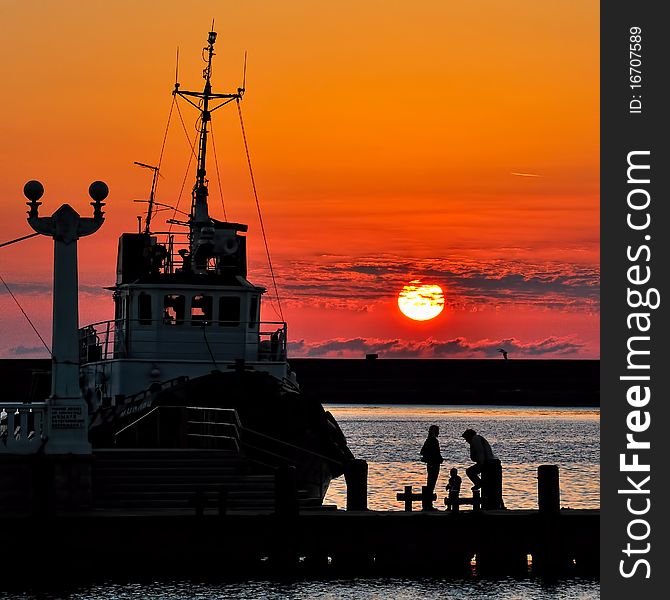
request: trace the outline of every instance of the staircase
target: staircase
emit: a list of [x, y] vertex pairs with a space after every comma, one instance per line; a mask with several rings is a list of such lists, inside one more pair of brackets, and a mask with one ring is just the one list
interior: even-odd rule
[[99, 449], [94, 451], [92, 478], [93, 506], [97, 508], [140, 509], [195, 509], [196, 502], [203, 502], [206, 508], [216, 509], [219, 505], [222, 490], [224, 490], [227, 510], [247, 510], [259, 512], [270, 512], [274, 510], [275, 496], [275, 479], [273, 473], [257, 474], [250, 473], [248, 463], [236, 450], [179, 449]]
[[271, 513], [276, 507], [276, 475], [287, 467], [300, 465], [302, 482], [318, 490], [295, 489], [291, 492], [303, 508], [321, 507], [322, 464], [326, 457], [260, 433], [242, 427], [235, 409], [159, 405], [114, 433], [114, 448], [101, 448], [93, 450], [92, 481], [92, 495], [94, 508], [143, 509], [148, 510], [218, 508], [224, 503], [226, 510], [242, 510]]

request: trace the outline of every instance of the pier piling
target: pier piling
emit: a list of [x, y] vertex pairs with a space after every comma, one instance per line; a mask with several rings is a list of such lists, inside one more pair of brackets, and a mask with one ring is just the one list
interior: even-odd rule
[[368, 464], [365, 460], [355, 459], [347, 463], [344, 474], [347, 488], [347, 511], [364, 511], [368, 510], [367, 497]]
[[538, 468], [538, 507], [541, 512], [546, 513], [558, 513], [560, 510], [560, 495], [559, 470], [557, 465], [540, 465]]
[[496, 510], [505, 508], [502, 497], [502, 468], [500, 460], [495, 459], [485, 461], [482, 473], [482, 487], [481, 492], [482, 508], [486, 510]]

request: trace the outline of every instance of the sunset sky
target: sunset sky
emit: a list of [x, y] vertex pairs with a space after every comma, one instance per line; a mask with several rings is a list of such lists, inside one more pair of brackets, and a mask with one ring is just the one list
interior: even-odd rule
[[[377, 351], [381, 357], [498, 357], [497, 348], [507, 348], [510, 358], [598, 358], [599, 347], [599, 3], [591, 0], [568, 0], [558, 3], [523, 0], [456, 2], [450, 0], [313, 2], [309, 0], [188, 2], [181, 0], [74, 1], [3, 0], [0, 4], [0, 51], [4, 92], [0, 112], [0, 243], [29, 233], [22, 187], [29, 179], [40, 179], [46, 188], [41, 215], [48, 215], [66, 201], [85, 216], [90, 215], [88, 184], [100, 178], [110, 186], [105, 225], [96, 235], [80, 241], [80, 324], [112, 318], [111, 292], [102, 289], [115, 281], [116, 240], [122, 231], [135, 231], [141, 206], [132, 200], [147, 198], [151, 176], [132, 162], [157, 163], [172, 99], [177, 45], [180, 53], [179, 78], [183, 89], [202, 89], [202, 55], [212, 18], [218, 33], [213, 79], [214, 92], [234, 92], [241, 83], [244, 52], [248, 51], [247, 92], [241, 106], [293, 356], [354, 356]], [[271, 287], [235, 106], [214, 113], [214, 137], [228, 219], [249, 224], [250, 281]], [[52, 242], [44, 237], [0, 249], [0, 272], [42, 334], [50, 341]], [[178, 199], [190, 153], [177, 112], [172, 113], [157, 201], [189, 210], [193, 173]], [[46, 352], [5, 289], [0, 289], [0, 357], [46, 356]], [[404, 284], [417, 279], [442, 286], [446, 307], [435, 320], [410, 321], [398, 310], [397, 297]], [[211, 214], [223, 218], [214, 160], [209, 164]], [[179, 103], [189, 136], [194, 137], [196, 111]], [[276, 320], [268, 298], [263, 317]]]

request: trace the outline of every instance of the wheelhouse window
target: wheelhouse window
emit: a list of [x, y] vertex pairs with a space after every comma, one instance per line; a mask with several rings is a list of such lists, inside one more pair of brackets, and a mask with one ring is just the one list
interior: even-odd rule
[[115, 318], [117, 321], [125, 318], [126, 297], [119, 294], [114, 294], [115, 310]]
[[224, 296], [219, 299], [219, 325], [223, 326], [232, 327], [238, 326], [240, 323], [240, 297], [236, 296]]
[[164, 307], [163, 322], [167, 325], [180, 325], [184, 323], [185, 307], [185, 297], [182, 295], [166, 295], [164, 299]]
[[253, 295], [250, 299], [249, 314], [249, 321], [248, 325], [250, 329], [257, 325], [258, 301], [258, 297]]
[[138, 297], [138, 319], [140, 325], [151, 325], [152, 321], [152, 297], [149, 293], [141, 292]]
[[212, 320], [212, 307], [213, 305], [211, 296], [200, 295], [192, 296], [191, 305], [191, 325], [195, 326], [206, 325], [210, 325]]

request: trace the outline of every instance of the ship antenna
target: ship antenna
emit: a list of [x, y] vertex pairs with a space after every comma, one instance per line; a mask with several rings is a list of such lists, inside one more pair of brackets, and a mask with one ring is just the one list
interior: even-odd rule
[[[242, 98], [242, 94], [239, 90], [235, 93], [221, 94], [213, 93], [211, 84], [212, 62], [217, 34], [214, 30], [214, 21], [212, 21], [212, 29], [208, 32], [207, 46], [203, 48], [203, 56], [206, 66], [203, 71], [204, 87], [202, 92], [187, 91], [179, 89], [179, 84], [175, 84], [173, 95], [180, 97], [197, 109], [200, 114], [199, 123], [199, 137], [197, 155], [196, 180], [193, 188], [190, 225], [190, 250], [194, 260], [193, 264], [198, 272], [206, 270], [206, 266], [198, 257], [198, 250], [211, 244], [213, 237], [213, 224], [208, 211], [208, 183], [206, 167], [208, 136], [210, 132], [208, 125], [211, 120], [211, 113], [226, 104]], [[219, 100], [218, 104], [214, 103]]]
[[242, 86], [238, 89], [238, 93], [240, 97], [245, 93], [246, 89], [246, 81], [247, 59], [247, 51], [245, 51], [244, 55], [243, 76]]
[[175, 89], [178, 89], [179, 85], [179, 46], [177, 46], [176, 49], [176, 55], [175, 76]]
[[148, 207], [145, 222], [145, 234], [149, 234], [150, 232], [151, 219], [153, 214], [156, 185], [159, 173], [159, 167], [146, 164], [134, 161], [134, 164], [153, 171], [153, 175]]

